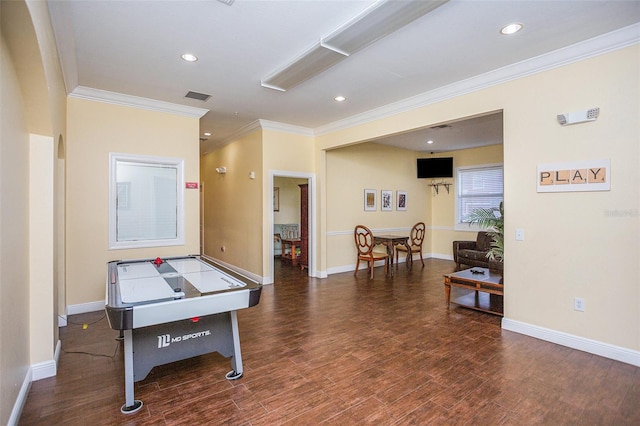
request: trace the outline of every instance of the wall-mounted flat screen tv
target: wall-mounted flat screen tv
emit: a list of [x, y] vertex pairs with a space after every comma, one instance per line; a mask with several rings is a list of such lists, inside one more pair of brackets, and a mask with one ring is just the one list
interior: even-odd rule
[[449, 178], [453, 177], [453, 157], [444, 157], [440, 158], [417, 158], [417, 178], [421, 179], [426, 178]]

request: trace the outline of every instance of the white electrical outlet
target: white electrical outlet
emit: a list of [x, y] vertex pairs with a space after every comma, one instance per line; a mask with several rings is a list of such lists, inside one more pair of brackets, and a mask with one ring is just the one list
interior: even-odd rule
[[584, 310], [585, 312], [585, 302], [583, 298], [575, 297], [574, 298], [574, 310], [583, 312]]
[[515, 234], [515, 239], [518, 241], [524, 241], [525, 237], [524, 236], [524, 229], [518, 228], [517, 227]]

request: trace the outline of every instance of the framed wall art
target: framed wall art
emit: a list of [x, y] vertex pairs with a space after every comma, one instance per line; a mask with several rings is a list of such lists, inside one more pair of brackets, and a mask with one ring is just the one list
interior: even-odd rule
[[381, 210], [384, 211], [392, 211], [393, 209], [393, 191], [389, 190], [382, 190], [381, 193]]
[[405, 191], [396, 191], [397, 195], [396, 200], [396, 210], [399, 211], [406, 211], [407, 209], [407, 192]]
[[273, 190], [273, 211], [275, 212], [279, 212], [279, 187], [274, 187]]
[[372, 189], [365, 189], [364, 192], [364, 211], [376, 211], [377, 205], [376, 194], [376, 190]]

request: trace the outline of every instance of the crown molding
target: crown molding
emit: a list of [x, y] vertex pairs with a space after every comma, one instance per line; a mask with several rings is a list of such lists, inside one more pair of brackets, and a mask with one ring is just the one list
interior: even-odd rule
[[314, 133], [318, 136], [364, 124], [446, 100], [546, 71], [614, 51], [636, 44], [640, 42], [640, 24], [636, 24], [560, 49], [454, 83], [359, 114], [315, 128]]
[[51, 18], [51, 22], [59, 22], [59, 25], [52, 26], [55, 42], [58, 52], [58, 56], [62, 72], [66, 93], [70, 94], [72, 88], [78, 86], [77, 62], [76, 56], [72, 22], [69, 7], [69, 2], [63, 1], [53, 1], [48, 3], [49, 14]]
[[215, 142], [211, 145], [216, 149], [220, 148], [229, 144], [240, 138], [257, 130], [261, 128], [260, 124], [260, 120], [256, 120], [238, 129], [231, 134], [220, 142]]
[[262, 119], [258, 119], [240, 128], [220, 142], [214, 144], [216, 148], [222, 147], [242, 137], [259, 129], [266, 130], [270, 130], [299, 135], [313, 137], [314, 135], [313, 129], [305, 127], [272, 121]]
[[313, 129], [301, 126], [293, 125], [279, 122], [271, 121], [260, 119], [260, 126], [264, 130], [270, 130], [277, 131], [299, 135], [305, 136], [309, 136], [313, 137], [315, 134]]
[[113, 92], [82, 86], [77, 86], [69, 95], [69, 97], [89, 100], [150, 110], [158, 112], [162, 112], [185, 116], [199, 119], [209, 111], [208, 109], [193, 107], [166, 102], [140, 97]]

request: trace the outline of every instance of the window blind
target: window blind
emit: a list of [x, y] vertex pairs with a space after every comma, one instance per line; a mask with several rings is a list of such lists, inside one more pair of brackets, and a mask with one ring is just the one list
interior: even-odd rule
[[500, 166], [487, 166], [471, 168], [458, 169], [457, 174], [458, 189], [457, 193], [458, 199], [458, 223], [468, 223], [467, 216], [475, 209], [481, 208], [488, 209], [493, 207], [498, 208], [503, 199], [503, 168], [501, 164]]

